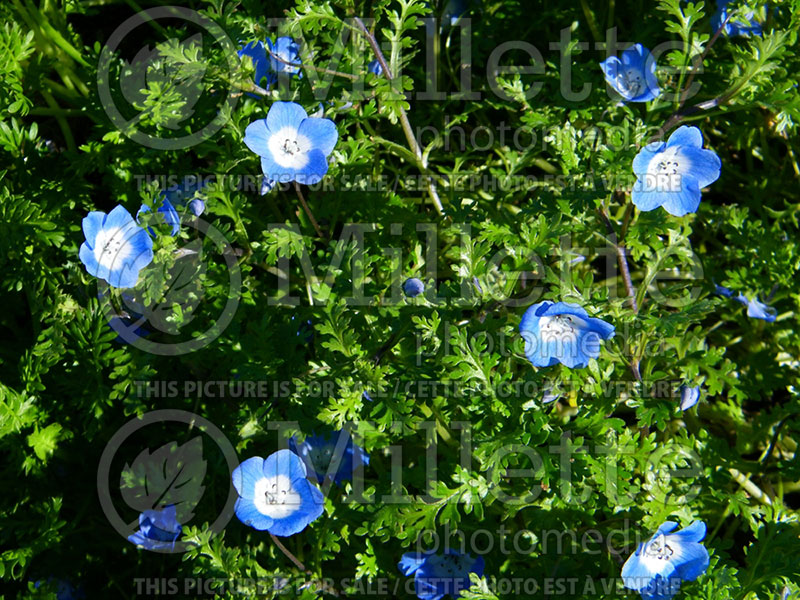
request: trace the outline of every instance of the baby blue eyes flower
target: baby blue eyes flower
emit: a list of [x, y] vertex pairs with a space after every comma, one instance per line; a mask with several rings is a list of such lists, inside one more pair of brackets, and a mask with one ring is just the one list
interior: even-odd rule
[[761, 302], [756, 297], [749, 301], [744, 295], [740, 294], [735, 297], [735, 300], [741, 303], [747, 307], [747, 317], [764, 320], [768, 322], [774, 322], [777, 317], [777, 310]]
[[624, 565], [621, 574], [625, 587], [638, 591], [644, 600], [668, 600], [678, 593], [682, 581], [695, 581], [709, 566], [709, 554], [701, 543], [706, 533], [706, 525], [700, 521], [696, 521], [684, 529], [673, 533], [677, 526], [674, 522], [667, 521], [661, 525], [651, 539], [641, 544], [634, 554], [630, 556]]
[[138, 226], [128, 211], [120, 205], [107, 214], [93, 210], [81, 222], [86, 241], [80, 246], [79, 257], [85, 266], [88, 273], [107, 282], [110, 286], [120, 288], [131, 288], [136, 285], [140, 270], [149, 264], [153, 259], [153, 242], [145, 230]]
[[314, 475], [320, 484], [327, 478], [332, 479], [338, 486], [345, 480], [352, 480], [355, 470], [369, 464], [369, 457], [363, 449], [354, 443], [347, 431], [337, 431], [330, 434], [309, 436], [301, 443], [293, 436], [289, 442], [290, 449], [302, 458], [307, 467]]
[[777, 318], [777, 309], [759, 301], [755, 296], [751, 301], [747, 297], [740, 293], [734, 297], [734, 291], [724, 287], [715, 284], [715, 292], [728, 298], [732, 298], [747, 307], [747, 317], [764, 320], [768, 322], [774, 322]]
[[[170, 235], [173, 237], [177, 236], [180, 230], [180, 217], [171, 202], [165, 196], [162, 200], [157, 212], [161, 221], [170, 227]], [[151, 209], [146, 205], [141, 205], [136, 217], [137, 222], [139, 222], [141, 215], [149, 213]], [[156, 235], [151, 226], [147, 230], [154, 236]]]
[[652, 100], [661, 94], [655, 73], [656, 63], [650, 52], [640, 44], [636, 44], [623, 51], [621, 58], [613, 56], [600, 63], [607, 82], [615, 91], [621, 95], [624, 101], [633, 102], [644, 102]]
[[373, 59], [367, 66], [367, 70], [377, 76], [381, 75], [383, 71], [382, 67], [380, 63], [377, 59]]
[[161, 510], [147, 510], [140, 514], [139, 521], [139, 531], [128, 537], [129, 541], [148, 550], [158, 550], [173, 549], [175, 543], [182, 531], [182, 526], [177, 520], [176, 509], [173, 504]]
[[683, 385], [680, 389], [681, 397], [680, 406], [680, 410], [685, 411], [697, 404], [700, 398], [700, 386], [691, 387], [687, 385]]
[[702, 134], [698, 128], [689, 126], [682, 126], [674, 131], [667, 142], [654, 142], [644, 147], [634, 159], [633, 170], [638, 179], [632, 189], [632, 201], [641, 211], [649, 211], [661, 206], [669, 213], [675, 216], [681, 216], [697, 211], [701, 197], [701, 189], [709, 185], [718, 179], [720, 174], [721, 161], [713, 151], [702, 148], [703, 142]]
[[276, 182], [266, 177], [262, 177], [262, 179], [259, 191], [260, 195], [265, 195], [275, 188]]
[[324, 499], [319, 489], [308, 481], [306, 467], [303, 461], [295, 454], [289, 450], [280, 450], [267, 458], [253, 457], [242, 462], [234, 471], [232, 475], [233, 484], [239, 496], [235, 505], [235, 514], [243, 523], [260, 531], [265, 530], [276, 536], [289, 536], [301, 531], [323, 513]]
[[587, 312], [578, 305], [560, 302], [556, 303], [546, 301], [533, 305], [527, 309], [520, 323], [519, 330], [525, 342], [525, 355], [534, 366], [541, 367], [551, 366], [559, 362], [570, 368], [585, 368], [591, 358], [598, 358], [600, 351], [600, 341], [613, 338], [615, 330], [614, 326], [600, 319], [589, 317]]
[[405, 576], [415, 575], [415, 590], [417, 597], [421, 600], [439, 600], [448, 594], [454, 598], [459, 598], [461, 590], [468, 590], [470, 586], [469, 573], [475, 573], [479, 576], [483, 576], [484, 561], [481, 556], [474, 558], [468, 554], [461, 554], [453, 550], [449, 550], [443, 555], [437, 555], [432, 552], [404, 554], [397, 566]]
[[252, 61], [255, 73], [253, 78], [256, 85], [267, 89], [277, 81], [278, 75], [284, 73], [290, 76], [296, 75], [302, 77], [300, 70], [301, 63], [298, 44], [290, 37], [280, 37], [273, 43], [267, 38], [266, 45], [260, 40], [252, 41], [242, 47], [238, 52], [238, 57], [248, 56]]
[[424, 283], [420, 279], [416, 278], [410, 278], [404, 282], [402, 287], [405, 294], [409, 297], [415, 297], [424, 292], [425, 288]]
[[293, 181], [310, 185], [319, 182], [328, 170], [327, 158], [333, 150], [338, 139], [338, 133], [332, 120], [324, 118], [308, 117], [306, 111], [298, 104], [291, 102], [275, 102], [270, 108], [266, 118], [254, 122], [246, 127], [244, 141], [248, 148], [260, 156], [262, 169], [265, 177], [271, 181], [283, 183]]
[[283, 36], [277, 38], [274, 44], [268, 39], [267, 42], [270, 52], [270, 66], [273, 73], [278, 74], [285, 73], [289, 75], [297, 75], [301, 78], [300, 68], [301, 62], [298, 44], [290, 37]]
[[194, 216], [199, 216], [203, 213], [205, 208], [204, 196], [204, 189], [205, 185], [192, 180], [184, 180], [184, 183], [173, 185], [161, 191], [161, 196], [167, 200], [172, 206], [180, 208], [187, 207]]
[[252, 41], [242, 47], [238, 52], [238, 57], [248, 56], [252, 61], [255, 73], [254, 78], [255, 84], [266, 89], [272, 82], [270, 78], [269, 67], [270, 64], [267, 55], [267, 50], [263, 42], [259, 41]]
[[728, 19], [723, 29], [723, 33], [730, 37], [755, 35], [762, 36], [762, 25], [754, 17], [754, 12], [749, 12], [746, 16], [750, 26], [744, 25], [738, 22], [728, 18], [728, 4], [730, 4], [730, 0], [717, 0], [717, 10], [711, 19], [711, 24], [712, 30], [716, 31]]

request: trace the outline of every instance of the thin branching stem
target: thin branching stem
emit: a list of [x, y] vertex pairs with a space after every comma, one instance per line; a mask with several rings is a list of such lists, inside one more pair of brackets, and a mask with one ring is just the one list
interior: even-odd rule
[[[439, 215], [444, 217], [444, 210], [433, 178], [429, 173], [420, 147], [414, 135], [407, 113], [403, 107], [399, 105], [399, 119], [409, 147], [416, 159], [418, 168], [425, 174], [428, 194]], [[366, 38], [382, 69], [382, 73], [390, 82], [395, 79], [374, 35], [369, 31], [359, 17], [353, 17], [359, 30]]]

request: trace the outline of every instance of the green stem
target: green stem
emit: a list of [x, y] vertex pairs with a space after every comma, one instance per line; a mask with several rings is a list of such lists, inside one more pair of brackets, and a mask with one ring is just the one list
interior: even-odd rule
[[[444, 210], [434, 180], [429, 173], [421, 149], [415, 137], [407, 114], [404, 108], [398, 104], [399, 116], [402, 128], [409, 147], [414, 156], [418, 167], [426, 176], [426, 187], [430, 198], [440, 216], [444, 216]], [[360, 31], [364, 35], [383, 70], [383, 76], [392, 82], [394, 77], [379, 46], [375, 37], [366, 27], [360, 17], [353, 17]]]

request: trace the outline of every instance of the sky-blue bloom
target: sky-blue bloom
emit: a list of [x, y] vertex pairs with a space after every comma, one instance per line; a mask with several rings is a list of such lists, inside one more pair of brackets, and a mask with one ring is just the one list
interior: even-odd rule
[[186, 179], [180, 184], [175, 184], [161, 191], [161, 195], [175, 207], [178, 208], [188, 207], [191, 213], [195, 216], [199, 216], [205, 211], [204, 192], [205, 184], [192, 179]]
[[613, 55], [600, 63], [607, 82], [626, 102], [644, 102], [652, 100], [661, 94], [655, 73], [656, 63], [649, 50], [637, 43], [622, 52], [621, 59]]
[[248, 56], [252, 61], [255, 73], [254, 76], [254, 81], [257, 86], [268, 89], [272, 82], [270, 70], [270, 64], [267, 54], [267, 49], [263, 42], [259, 40], [249, 42], [238, 51], [238, 57]]
[[320, 484], [327, 478], [332, 479], [338, 486], [345, 480], [352, 480], [355, 470], [369, 464], [369, 457], [362, 447], [355, 444], [347, 431], [341, 430], [325, 434], [308, 436], [301, 442], [294, 435], [289, 441], [289, 448], [302, 458], [308, 470], [312, 472]]
[[82, 221], [82, 228], [86, 241], [80, 245], [79, 256], [89, 274], [106, 281], [110, 286], [120, 288], [133, 288], [138, 280], [140, 270], [149, 264], [153, 258], [153, 242], [145, 230], [138, 225], [128, 211], [123, 206], [119, 205], [107, 214], [99, 211], [92, 211]]
[[469, 573], [475, 573], [479, 576], [483, 576], [484, 561], [481, 556], [474, 558], [468, 554], [461, 554], [451, 549], [441, 556], [430, 551], [423, 553], [405, 553], [397, 566], [403, 574], [407, 576], [415, 575], [415, 591], [420, 600], [439, 600], [448, 594], [454, 598], [459, 598], [461, 590], [467, 590], [470, 586]]
[[[171, 202], [166, 197], [161, 196], [162, 200], [157, 212], [160, 221], [170, 227], [170, 235], [173, 237], [177, 236], [180, 231], [180, 227], [181, 221], [177, 211]], [[137, 224], [141, 221], [140, 217], [144, 214], [150, 213], [150, 207], [144, 204], [142, 204], [136, 216]], [[151, 235], [157, 236], [151, 226], [147, 228]]]
[[379, 76], [383, 73], [383, 69], [381, 65], [379, 60], [373, 59], [367, 66], [367, 70], [377, 76]]
[[289, 450], [280, 450], [267, 458], [253, 457], [244, 461], [233, 471], [232, 478], [233, 484], [239, 496], [235, 505], [236, 516], [245, 524], [258, 530], [266, 530], [276, 536], [288, 536], [298, 533], [322, 514], [324, 506], [324, 499], [320, 490], [308, 481], [306, 467], [302, 459]]
[[699, 385], [694, 387], [686, 385], [682, 385], [680, 389], [681, 396], [680, 409], [683, 411], [687, 410], [697, 404], [701, 394]]
[[173, 549], [175, 543], [182, 531], [182, 526], [177, 520], [176, 509], [174, 505], [170, 505], [160, 510], [147, 510], [139, 515], [139, 530], [127, 538], [129, 541], [148, 550], [158, 550]]
[[[723, 33], [728, 36], [733, 37], [737, 36], [762, 35], [762, 24], [756, 20], [753, 12], [749, 12], [746, 16], [750, 26], [742, 24], [731, 19], [728, 20], [723, 29]], [[728, 6], [731, 0], [716, 0], [717, 4], [717, 9], [711, 19], [711, 26], [713, 31], [716, 31], [729, 16]]]
[[706, 533], [706, 525], [701, 521], [696, 521], [680, 531], [674, 532], [679, 524], [668, 521], [661, 525], [653, 536], [646, 542], [640, 544], [635, 553], [631, 555], [623, 566], [621, 574], [625, 587], [639, 592], [644, 600], [668, 600], [677, 594], [682, 582], [696, 580], [709, 566], [709, 555], [706, 549], [701, 543]]
[[589, 317], [587, 312], [578, 305], [560, 302], [556, 303], [546, 301], [532, 305], [527, 309], [520, 323], [519, 330], [525, 342], [525, 354], [534, 366], [541, 367], [551, 366], [559, 362], [570, 368], [580, 368], [588, 365], [589, 359], [598, 357], [600, 352], [600, 341], [612, 338], [615, 331], [614, 326], [600, 319]]
[[[770, 322], [774, 322], [777, 318], [777, 309], [759, 301], [755, 296], [751, 301], [744, 295], [740, 293], [734, 296], [735, 292], [728, 288], [715, 284], [715, 292], [728, 298], [732, 298], [747, 307], [747, 316], [751, 318], [756, 318]], [[772, 294], [767, 299], [771, 298]]]
[[284, 36], [277, 38], [274, 44], [269, 40], [267, 40], [268, 48], [270, 52], [270, 65], [272, 73], [276, 75], [284, 73], [288, 75], [295, 75], [302, 77], [300, 69], [301, 62], [298, 44], [290, 37]]
[[321, 180], [328, 169], [327, 158], [333, 150], [338, 139], [338, 134], [334, 122], [325, 118], [308, 117], [306, 111], [299, 105], [293, 102], [274, 102], [270, 108], [266, 118], [254, 122], [246, 127], [244, 141], [248, 148], [260, 156], [262, 169], [265, 177], [273, 181], [282, 183], [292, 181], [307, 184], [314, 184]]
[[698, 128], [690, 126], [682, 126], [674, 131], [667, 142], [656, 142], [646, 145], [633, 160], [633, 170], [637, 178], [632, 191], [632, 201], [641, 211], [649, 211], [661, 206], [669, 213], [675, 216], [682, 216], [696, 211], [700, 203], [702, 189], [717, 180], [720, 174], [721, 162], [719, 158], [713, 151], [702, 148], [703, 142], [702, 134]]
[[761, 302], [755, 297], [751, 300], [747, 299], [747, 297], [739, 293], [734, 299], [747, 307], [747, 317], [764, 320], [768, 322], [774, 322], [777, 317], [777, 309]]
[[409, 278], [404, 282], [402, 287], [405, 294], [409, 297], [415, 297], [424, 292], [425, 288], [424, 283], [420, 279], [416, 278]]

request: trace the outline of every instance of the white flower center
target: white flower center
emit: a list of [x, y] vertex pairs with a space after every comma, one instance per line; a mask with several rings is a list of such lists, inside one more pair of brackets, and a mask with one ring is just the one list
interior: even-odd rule
[[264, 477], [256, 482], [254, 493], [254, 504], [259, 512], [273, 519], [282, 519], [287, 517], [299, 510], [302, 501], [300, 495], [294, 490], [288, 477], [284, 475], [279, 475], [275, 477]]
[[645, 183], [648, 190], [651, 191], [655, 190], [663, 192], [671, 192], [680, 191], [681, 187], [681, 178], [683, 174], [687, 172], [689, 166], [686, 161], [685, 157], [679, 156], [677, 147], [671, 147], [655, 155], [651, 160], [645, 175]]
[[644, 86], [644, 79], [643, 74], [640, 70], [633, 68], [629, 68], [619, 74], [617, 78], [618, 86], [632, 97], [639, 96]]
[[577, 339], [578, 329], [583, 327], [587, 324], [585, 320], [577, 316], [569, 314], [541, 317], [539, 321], [539, 326], [542, 340], [545, 344], [549, 341], [557, 341], [563, 343], [574, 343]]
[[114, 227], [116, 228], [104, 229], [99, 230], [96, 236], [94, 244], [94, 257], [103, 269], [114, 270], [120, 269], [134, 253], [130, 241], [130, 237], [133, 233], [130, 228]]
[[268, 148], [275, 162], [280, 166], [295, 169], [301, 169], [307, 165], [308, 161], [308, 153], [312, 147], [311, 141], [307, 137], [300, 134], [295, 127], [285, 126], [271, 136], [268, 142]]
[[671, 546], [667, 544], [666, 535], [660, 534], [645, 545], [642, 557], [643, 562], [650, 572], [659, 572], [662, 568], [664, 564], [672, 558], [674, 552]]

